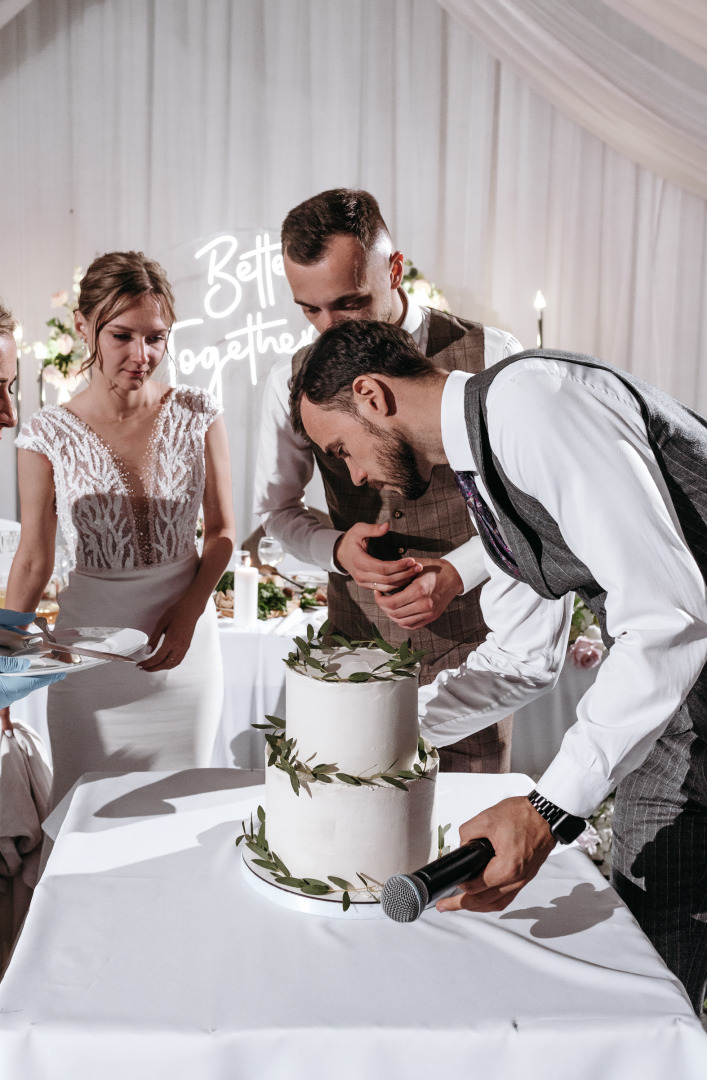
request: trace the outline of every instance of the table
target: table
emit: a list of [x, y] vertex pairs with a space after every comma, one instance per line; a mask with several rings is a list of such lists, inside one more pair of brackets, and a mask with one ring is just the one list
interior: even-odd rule
[[[501, 1080], [666, 1080], [703, 1080], [707, 1072], [707, 1040], [682, 990], [591, 862], [577, 848], [558, 851], [506, 912], [486, 915], [425, 913], [417, 923], [358, 922], [299, 914], [262, 900], [243, 875], [234, 841], [241, 819], [263, 801], [262, 773], [217, 769], [90, 778], [77, 790], [36, 893], [12, 962], [0, 987], [0, 1075], [5, 1080], [268, 1080], [379, 1080], [427, 1080], [437, 1077]], [[507, 794], [527, 792], [528, 777], [443, 774], [439, 782], [439, 821], [454, 824]]]

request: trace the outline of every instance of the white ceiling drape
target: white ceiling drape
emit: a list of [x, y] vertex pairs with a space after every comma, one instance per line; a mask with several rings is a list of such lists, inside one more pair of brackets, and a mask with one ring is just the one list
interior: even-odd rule
[[661, 176], [703, 197], [707, 196], [707, 4], [700, 0], [564, 0], [440, 0], [445, 9], [550, 103], [612, 147]]
[[[186, 262], [203, 274], [203, 262], [194, 262], [200, 243], [226, 232], [247, 238], [267, 229], [276, 238], [284, 214], [299, 201], [330, 186], [363, 186], [376, 194], [398, 246], [444, 291], [454, 312], [511, 330], [527, 345], [535, 345], [533, 299], [538, 288], [546, 295], [545, 344], [596, 354], [655, 383], [707, 414], [707, 318], [707, 205], [704, 199], [617, 151], [552, 105], [434, 0], [34, 0], [0, 31], [0, 144], [4, 148], [0, 205], [0, 292], [24, 324], [30, 341], [44, 334], [51, 293], [70, 286], [74, 267], [107, 250], [138, 248], [161, 260], [176, 282], [179, 318], [196, 314]], [[234, 460], [234, 483], [240, 536], [250, 532], [252, 479], [261, 387], [275, 356], [272, 349], [257, 358], [257, 387], [242, 364], [223, 391]], [[4, 480], [0, 485], [0, 517], [14, 517], [14, 492]], [[12, 469], [11, 439], [0, 441], [0, 475]], [[32, 405], [31, 364], [24, 385], [26, 410]], [[208, 384], [207, 373], [198, 371], [184, 379]]]

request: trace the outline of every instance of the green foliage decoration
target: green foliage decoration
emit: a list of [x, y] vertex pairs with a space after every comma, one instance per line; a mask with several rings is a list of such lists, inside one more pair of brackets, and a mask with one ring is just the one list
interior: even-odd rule
[[306, 895], [317, 897], [340, 894], [344, 911], [349, 909], [351, 902], [351, 893], [357, 891], [365, 891], [375, 903], [379, 903], [382, 883], [371, 877], [362, 873], [356, 873], [360, 883], [356, 884], [337, 876], [327, 875], [327, 881], [314, 878], [298, 878], [293, 876], [285, 864], [269, 846], [265, 833], [266, 813], [260, 804], [257, 808], [257, 819], [255, 823], [251, 813], [249, 827], [242, 821], [242, 833], [235, 839], [236, 847], [243, 843], [257, 857], [252, 860], [257, 865], [268, 871], [276, 884], [295, 889]]

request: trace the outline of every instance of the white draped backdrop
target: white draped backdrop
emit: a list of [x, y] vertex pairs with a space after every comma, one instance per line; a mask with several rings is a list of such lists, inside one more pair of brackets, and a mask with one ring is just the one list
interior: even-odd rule
[[[201, 315], [189, 345], [212, 363], [225, 357], [229, 331], [242, 344], [248, 315], [277, 316], [280, 349], [297, 340], [304, 324], [291, 309], [275, 253], [269, 253], [271, 294], [252, 291], [221, 325], [231, 279], [218, 279], [220, 247], [194, 258], [212, 239], [233, 235], [241, 252], [276, 239], [283, 215], [300, 200], [330, 186], [362, 186], [377, 194], [397, 245], [446, 293], [453, 311], [512, 330], [525, 344], [535, 345], [533, 299], [538, 288], [546, 295], [545, 344], [597, 354], [654, 382], [707, 414], [706, 323], [707, 5], [699, 0], [281, 0], [0, 0], [0, 135], [2, 146], [0, 217], [0, 292], [24, 324], [27, 340], [42, 336], [51, 293], [70, 285], [73, 269], [105, 250], [139, 248], [161, 260], [176, 283], [180, 319]], [[251, 490], [260, 389], [277, 352], [263, 339], [255, 351], [233, 354], [223, 370], [223, 394], [234, 459], [234, 489], [241, 536], [252, 529]], [[7, 437], [0, 445], [0, 517], [15, 517], [11, 445]], [[34, 361], [23, 359], [23, 413], [35, 408]], [[222, 308], [205, 319], [202, 301], [212, 283], [223, 285], [212, 306]], [[210, 386], [215, 370], [199, 367], [179, 378]]]

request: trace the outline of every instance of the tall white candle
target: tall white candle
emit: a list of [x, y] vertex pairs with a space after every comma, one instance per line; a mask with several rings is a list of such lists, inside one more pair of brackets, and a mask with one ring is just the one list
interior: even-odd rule
[[258, 569], [244, 562], [239, 565], [237, 561], [234, 570], [233, 625], [240, 628], [252, 628], [257, 624], [258, 608], [258, 584], [259, 574]]

